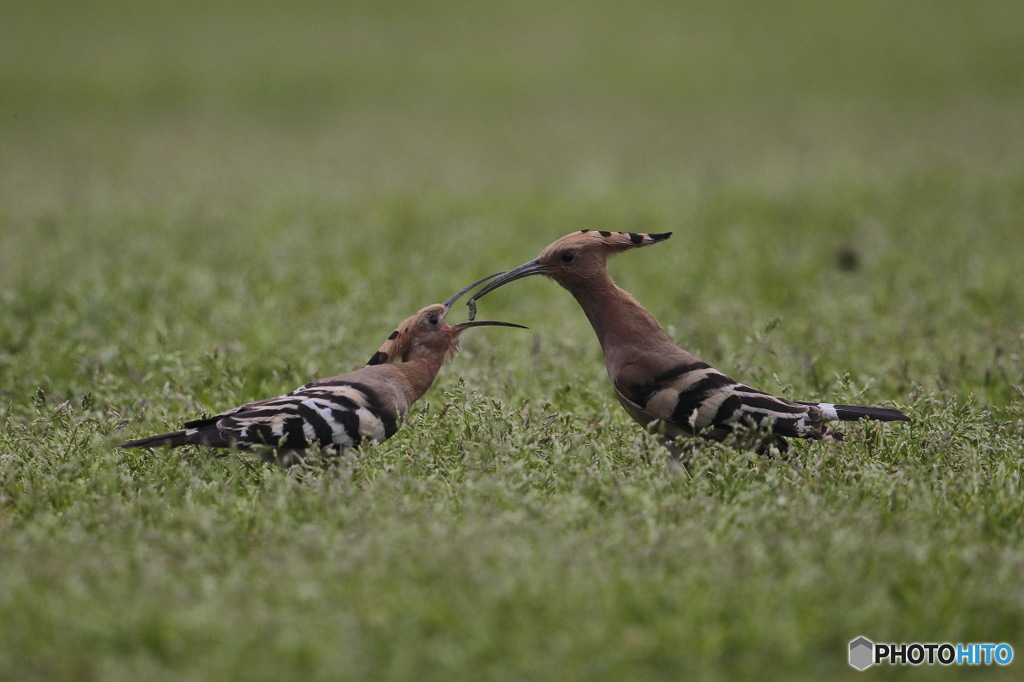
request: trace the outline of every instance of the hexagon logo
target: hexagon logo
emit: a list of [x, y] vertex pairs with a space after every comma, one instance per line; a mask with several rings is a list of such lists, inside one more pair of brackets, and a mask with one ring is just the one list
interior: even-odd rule
[[873, 664], [873, 650], [874, 646], [873, 642], [862, 636], [861, 636], [849, 642], [849, 664], [858, 670], [862, 671], [869, 667]]

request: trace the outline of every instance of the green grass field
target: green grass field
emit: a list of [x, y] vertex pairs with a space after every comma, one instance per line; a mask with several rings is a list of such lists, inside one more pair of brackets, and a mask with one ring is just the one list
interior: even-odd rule
[[[860, 674], [847, 665], [847, 642], [861, 634], [878, 642], [1008, 642], [1024, 658], [1024, 286], [1024, 5], [1018, 2], [901, 2], [545, 3], [177, 3], [14, 1], [0, 19], [0, 680], [479, 680], [1020, 679], [1021, 659], [1004, 668], [875, 668]], [[799, 444], [792, 459], [764, 459], [738, 445], [707, 445], [681, 468], [616, 405], [593, 333], [570, 295], [535, 277], [481, 300], [481, 317], [528, 324], [531, 330], [475, 329], [393, 440], [343, 455], [334, 466], [286, 470], [239, 452], [115, 450], [116, 443], [362, 365], [399, 320], [485, 274], [521, 264], [558, 236], [582, 228], [675, 233], [666, 243], [614, 259], [611, 273], [658, 317], [675, 341], [733, 376], [795, 398], [900, 406], [914, 423], [846, 425], [847, 442]]]

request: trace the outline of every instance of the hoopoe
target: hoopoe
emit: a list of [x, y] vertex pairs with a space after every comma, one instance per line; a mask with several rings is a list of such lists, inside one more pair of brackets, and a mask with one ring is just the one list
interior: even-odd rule
[[582, 230], [556, 240], [542, 251], [538, 258], [509, 271], [485, 285], [468, 300], [471, 321], [476, 315], [476, 300], [509, 282], [533, 275], [547, 275], [571, 293], [583, 309], [601, 342], [607, 371], [619, 401], [632, 418], [646, 428], [658, 428], [668, 439], [696, 436], [720, 440], [741, 426], [752, 426], [771, 435], [773, 445], [786, 450], [785, 436], [814, 439], [842, 439], [842, 434], [832, 431], [825, 422], [840, 420], [910, 421], [908, 417], [896, 409], [786, 400], [763, 392], [730, 378], [673, 343], [650, 312], [631, 295], [615, 284], [606, 270], [607, 257], [622, 251], [666, 241], [672, 233], [651, 234]]
[[314, 381], [284, 395], [248, 403], [207, 418], [186, 422], [181, 430], [126, 442], [119, 447], [134, 448], [175, 447], [190, 444], [223, 448], [276, 450], [281, 461], [291, 461], [293, 456], [309, 447], [328, 449], [359, 445], [365, 441], [381, 442], [392, 436], [410, 408], [431, 386], [442, 364], [458, 351], [460, 332], [475, 326], [501, 326], [526, 328], [516, 324], [493, 321], [468, 321], [450, 327], [444, 319], [454, 303], [474, 287], [496, 276], [492, 275], [467, 286], [442, 303], [425, 307], [401, 323], [364, 366], [350, 373]]

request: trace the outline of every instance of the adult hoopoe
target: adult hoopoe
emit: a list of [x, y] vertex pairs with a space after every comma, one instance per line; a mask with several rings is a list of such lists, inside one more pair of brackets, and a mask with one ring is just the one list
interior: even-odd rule
[[380, 442], [392, 436], [412, 404], [429, 389], [443, 363], [458, 350], [460, 332], [475, 326], [501, 326], [526, 328], [512, 323], [489, 321], [466, 322], [451, 326], [444, 320], [454, 302], [474, 287], [496, 276], [492, 275], [470, 285], [443, 302], [425, 307], [399, 325], [364, 367], [343, 375], [317, 380], [284, 395], [248, 403], [207, 418], [186, 422], [182, 430], [125, 442], [120, 447], [131, 448], [176, 447], [188, 444], [243, 449], [277, 449], [283, 461], [308, 447], [333, 448], [358, 445], [366, 440]]
[[894, 409], [793, 401], [776, 397], [731, 379], [673, 343], [653, 316], [635, 298], [615, 284], [606, 270], [607, 257], [618, 252], [667, 240], [672, 233], [649, 234], [583, 230], [558, 239], [543, 250], [538, 258], [507, 272], [480, 289], [469, 299], [470, 319], [474, 319], [476, 300], [504, 284], [532, 275], [545, 275], [556, 281], [575, 297], [593, 326], [603, 349], [608, 373], [620, 403], [635, 420], [645, 427], [657, 424], [668, 438], [699, 435], [719, 441], [740, 425], [752, 425], [769, 430], [776, 445], [786, 449], [785, 436], [815, 439], [843, 437], [827, 428], [826, 421], [869, 419], [884, 421], [909, 420], [902, 412]]

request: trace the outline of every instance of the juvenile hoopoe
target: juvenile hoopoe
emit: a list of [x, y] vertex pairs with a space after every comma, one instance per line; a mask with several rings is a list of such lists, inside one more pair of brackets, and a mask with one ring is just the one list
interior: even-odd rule
[[186, 422], [182, 430], [126, 442], [121, 447], [134, 448], [176, 447], [188, 444], [241, 449], [276, 449], [281, 456], [311, 447], [330, 448], [357, 446], [364, 441], [384, 441], [395, 433], [408, 410], [430, 387], [443, 363], [458, 350], [460, 332], [474, 326], [501, 326], [526, 328], [516, 324], [493, 321], [472, 321], [450, 326], [444, 320], [454, 302], [474, 287], [496, 276], [492, 275], [470, 285], [443, 302], [425, 307], [401, 323], [364, 366], [350, 373], [311, 382], [287, 394], [246, 404], [206, 418]]
[[627, 412], [644, 427], [657, 425], [669, 439], [697, 435], [719, 441], [740, 425], [753, 425], [769, 431], [778, 446], [786, 447], [784, 436], [815, 439], [843, 437], [827, 428], [826, 421], [869, 419], [882, 421], [909, 420], [908, 416], [894, 409], [784, 400], [734, 380], [674, 344], [651, 313], [610, 278], [605, 265], [609, 256], [625, 250], [654, 244], [668, 239], [672, 233], [651, 234], [582, 230], [556, 240], [542, 251], [538, 258], [509, 271], [481, 288], [468, 301], [471, 321], [475, 316], [475, 300], [510, 282], [533, 275], [546, 275], [568, 290], [580, 304], [596, 332], [605, 357], [606, 367], [617, 397]]

